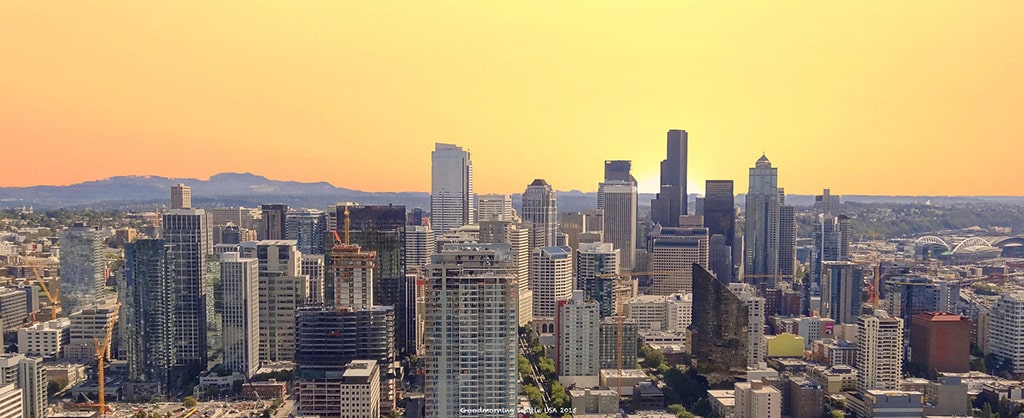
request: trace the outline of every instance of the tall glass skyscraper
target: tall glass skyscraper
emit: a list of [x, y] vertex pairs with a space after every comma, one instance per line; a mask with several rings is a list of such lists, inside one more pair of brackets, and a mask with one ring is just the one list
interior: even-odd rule
[[177, 359], [177, 332], [175, 317], [177, 309], [177, 283], [175, 279], [174, 252], [163, 240], [138, 240], [125, 246], [125, 269], [120, 289], [122, 330], [130, 382], [152, 382], [158, 385], [157, 394], [170, 395], [180, 387], [172, 371]]
[[177, 341], [176, 363], [183, 368], [188, 375], [196, 374], [206, 368], [208, 359], [207, 344], [207, 313], [204, 281], [206, 272], [206, 255], [212, 251], [211, 240], [207, 214], [201, 209], [180, 209], [167, 212], [163, 217], [163, 238], [170, 246], [169, 251], [173, 260], [173, 270], [176, 283], [176, 298], [174, 324], [177, 331]]
[[475, 202], [473, 188], [473, 173], [470, 153], [462, 148], [452, 144], [437, 143], [431, 155], [432, 162], [431, 185], [431, 225], [433, 230], [440, 233], [475, 222]]
[[631, 161], [605, 161], [605, 178], [598, 188], [598, 208], [603, 210], [603, 224], [604, 241], [612, 244], [620, 253], [620, 267], [627, 270], [632, 270], [634, 266], [634, 257], [636, 250], [637, 230], [637, 182], [630, 173]]
[[105, 283], [105, 264], [103, 258], [103, 238], [99, 231], [94, 228], [78, 224], [62, 232], [60, 236], [60, 290], [61, 306], [65, 315], [69, 315], [92, 303], [103, 290]]
[[667, 136], [667, 158], [661, 162], [661, 187], [657, 197], [651, 201], [651, 215], [654, 222], [666, 227], [679, 227], [679, 216], [687, 214], [687, 156], [688, 138], [686, 130], [669, 130]]
[[539, 247], [554, 246], [558, 229], [556, 195], [552, 186], [542, 179], [536, 179], [527, 187], [522, 196], [522, 217], [524, 225], [530, 230], [530, 245], [531, 249]]
[[746, 197], [746, 203], [744, 232], [745, 246], [744, 281], [754, 283], [765, 280], [773, 280], [779, 274], [779, 228], [780, 198], [777, 168], [772, 167], [766, 156], [762, 155], [749, 172], [749, 188]]

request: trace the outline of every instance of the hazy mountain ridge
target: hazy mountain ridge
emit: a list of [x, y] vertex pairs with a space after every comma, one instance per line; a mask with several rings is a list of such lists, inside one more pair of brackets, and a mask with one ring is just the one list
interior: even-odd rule
[[[327, 182], [305, 182], [273, 180], [250, 173], [219, 173], [206, 180], [190, 178], [172, 178], [157, 176], [119, 176], [64, 186], [0, 187], [0, 207], [20, 207], [27, 206], [39, 209], [70, 208], [119, 209], [141, 209], [168, 204], [171, 185], [183, 183], [192, 187], [193, 205], [197, 207], [239, 206], [255, 207], [263, 203], [283, 203], [297, 207], [323, 208], [332, 203], [350, 201], [367, 204], [393, 204], [414, 207], [429, 208], [429, 192], [369, 192], [334, 186]], [[847, 202], [911, 204], [930, 202], [934, 204], [980, 203], [989, 202], [1024, 204], [1024, 197], [1004, 196], [886, 196], [845, 195], [841, 198]], [[558, 191], [559, 211], [576, 211], [596, 207], [596, 192], [570, 191]], [[810, 206], [814, 201], [813, 195], [787, 195], [787, 203], [798, 206]], [[641, 193], [638, 198], [640, 206], [648, 206], [655, 194]], [[745, 196], [741, 194], [736, 197], [736, 204], [742, 206]], [[513, 200], [518, 207], [521, 197], [514, 193]], [[690, 194], [690, 202], [697, 196]]]

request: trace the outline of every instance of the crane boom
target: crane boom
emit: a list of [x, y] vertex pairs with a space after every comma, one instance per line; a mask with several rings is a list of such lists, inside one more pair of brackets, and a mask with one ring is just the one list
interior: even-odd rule
[[50, 292], [36, 266], [31, 266], [32, 270], [37, 282], [40, 286], [49, 301], [51, 305], [51, 320], [56, 319], [58, 314], [60, 311], [60, 302], [59, 297], [54, 296], [54, 294]]
[[[112, 338], [112, 331], [117, 320], [116, 312], [114, 321], [110, 323], [107, 328], [104, 341], [101, 343], [98, 339], [94, 338], [94, 342], [96, 347], [97, 363], [98, 396], [99, 416], [102, 418], [107, 415], [107, 411], [105, 403], [105, 379], [104, 362], [106, 354]], [[117, 303], [117, 311], [119, 311], [121, 304]]]

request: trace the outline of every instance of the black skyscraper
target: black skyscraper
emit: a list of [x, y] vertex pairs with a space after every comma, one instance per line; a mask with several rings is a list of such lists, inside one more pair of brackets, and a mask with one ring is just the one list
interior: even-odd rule
[[262, 219], [261, 228], [258, 238], [265, 240], [281, 240], [286, 239], [286, 222], [288, 206], [283, 204], [266, 204], [261, 205]]
[[630, 172], [631, 168], [631, 161], [627, 160], [606, 160], [604, 163], [604, 181], [623, 181], [635, 183], [637, 182]]
[[660, 192], [652, 202], [652, 221], [666, 227], [679, 227], [679, 216], [687, 214], [687, 187], [686, 183], [687, 163], [687, 132], [683, 130], [669, 130], [667, 144], [667, 158], [661, 162], [661, 185]]
[[735, 207], [733, 185], [733, 180], [706, 180], [706, 186], [704, 204], [704, 225], [709, 229], [709, 236], [718, 234], [724, 237], [727, 246], [732, 246], [735, 233]]

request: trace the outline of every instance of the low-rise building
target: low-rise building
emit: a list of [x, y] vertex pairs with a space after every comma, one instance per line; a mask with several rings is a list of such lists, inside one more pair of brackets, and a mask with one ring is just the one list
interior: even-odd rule
[[249, 400], [262, 400], [285, 399], [287, 396], [287, 382], [279, 382], [274, 379], [264, 382], [251, 382], [243, 385], [241, 392], [241, 398]]
[[710, 404], [715, 415], [722, 417], [731, 417], [735, 406], [735, 392], [732, 390], [709, 390], [708, 393]]
[[843, 392], [856, 390], [858, 372], [851, 367], [845, 366], [839, 366], [829, 367], [819, 366], [807, 369], [807, 377], [819, 384], [824, 388], [826, 394], [835, 394]]
[[569, 394], [572, 402], [572, 407], [575, 412], [574, 416], [581, 414], [598, 414], [615, 413], [619, 411], [619, 394], [614, 390], [597, 386], [596, 388], [574, 389], [569, 390]]
[[40, 357], [48, 359], [58, 359], [63, 357], [64, 347], [70, 343], [70, 335], [71, 321], [67, 318], [59, 318], [40, 323], [18, 330], [18, 349], [20, 354]]
[[664, 393], [662, 387], [653, 382], [645, 381], [638, 384], [633, 387], [632, 400], [632, 405], [633, 409], [638, 411], [643, 410], [663, 410], [666, 406]]
[[861, 397], [847, 396], [848, 406], [860, 417], [872, 418], [879, 417], [923, 417], [923, 393], [917, 392], [886, 390], [866, 390]]

